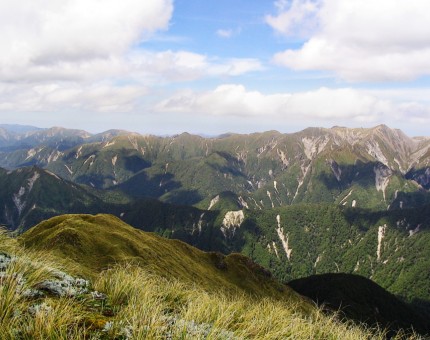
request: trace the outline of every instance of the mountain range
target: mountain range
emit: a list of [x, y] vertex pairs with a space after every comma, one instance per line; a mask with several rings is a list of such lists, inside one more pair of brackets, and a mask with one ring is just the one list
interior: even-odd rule
[[176, 136], [162, 137], [112, 130], [98, 134], [60, 128], [45, 129], [0, 125], [0, 181], [0, 223], [16, 233], [21, 233], [47, 218], [66, 213], [111, 213], [138, 229], [155, 232], [165, 237], [179, 239], [206, 251], [217, 251], [227, 254], [239, 252], [272, 271], [275, 277], [284, 282], [317, 274], [344, 272], [357, 274], [371, 279], [392, 293], [420, 308], [429, 311], [430, 255], [430, 137], [409, 137], [400, 131], [383, 125], [368, 129], [330, 128], [310, 128], [293, 134], [284, 134], [274, 131], [246, 135], [230, 134], [209, 138], [184, 133]]
[[11, 137], [0, 142], [0, 166], [9, 169], [32, 165], [45, 168], [68, 180], [100, 189], [120, 190], [135, 197], [152, 197], [168, 202], [196, 205], [223, 192], [230, 191], [237, 195], [241, 205], [259, 209], [305, 202], [327, 202], [375, 209], [398, 208], [415, 205], [426, 200], [426, 195], [421, 194], [422, 189], [429, 189], [430, 175], [428, 164], [430, 139], [422, 137], [410, 138], [398, 130], [394, 130], [382, 125], [371, 129], [351, 129], [335, 127], [331, 129], [311, 128], [292, 134], [282, 134], [275, 131], [245, 135], [228, 134], [217, 138], [204, 138], [187, 134], [168, 137], [147, 136], [115, 130], [93, 135], [84, 131], [55, 128], [18, 133], [5, 130]]

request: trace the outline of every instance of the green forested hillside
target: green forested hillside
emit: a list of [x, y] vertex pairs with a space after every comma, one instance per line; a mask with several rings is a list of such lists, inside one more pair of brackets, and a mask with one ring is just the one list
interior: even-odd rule
[[63, 178], [100, 189], [117, 188], [135, 197], [150, 197], [173, 203], [194, 205], [228, 190], [243, 198], [240, 204], [251, 209], [267, 208], [305, 202], [310, 203], [323, 202], [372, 209], [379, 209], [411, 207], [429, 202], [429, 196], [426, 191], [429, 181], [428, 158], [430, 143], [428, 139], [411, 138], [398, 131], [382, 125], [371, 129], [351, 129], [335, 127], [331, 129], [311, 128], [292, 134], [284, 134], [274, 131], [245, 135], [232, 134], [215, 138], [204, 138], [186, 133], [170, 137], [143, 136], [138, 134], [121, 131], [108, 131], [99, 135], [92, 136], [81, 131], [54, 129], [35, 132], [30, 146], [18, 145], [16, 150], [0, 152], [0, 166], [12, 169], [26, 165], [37, 165], [48, 169]]
[[27, 167], [12, 171], [8, 171], [0, 169], [0, 224], [12, 230], [24, 230], [32, 226], [43, 219], [51, 217], [56, 214], [78, 212], [82, 211], [95, 212], [105, 203], [97, 196], [95, 191], [86, 190], [85, 188], [65, 180], [50, 172], [34, 167]]
[[430, 292], [428, 288], [430, 262], [430, 233], [429, 206], [407, 210], [377, 212], [327, 205], [296, 205], [270, 210], [246, 212], [246, 217], [240, 226], [236, 228], [234, 235], [226, 238], [233, 250], [242, 252], [273, 271], [277, 277], [285, 281], [310, 275], [334, 272], [355, 273], [370, 278], [390, 291], [411, 301], [415, 299], [430, 300]]

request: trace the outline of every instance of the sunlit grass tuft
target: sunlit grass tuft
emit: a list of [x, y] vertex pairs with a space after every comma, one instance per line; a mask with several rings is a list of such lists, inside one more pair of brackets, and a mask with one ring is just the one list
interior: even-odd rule
[[21, 248], [15, 240], [7, 236], [6, 232], [0, 230], [0, 251], [3, 266], [0, 272], [0, 339], [54, 339], [81, 338], [85, 333], [85, 329], [80, 326], [85, 318], [85, 312], [78, 301], [65, 298], [63, 299], [37, 296], [33, 296], [34, 288], [38, 284], [53, 277], [53, 273], [58, 272], [60, 265], [49, 253], [41, 251], [33, 251]]
[[[246, 294], [233, 295], [221, 292], [207, 292], [197, 287], [184, 284], [176, 280], [170, 280], [147, 273], [144, 269], [129, 266], [115, 268], [102, 273], [94, 287], [103, 291], [114, 300], [124, 302], [124, 296], [128, 296], [126, 305], [121, 308], [113, 320], [109, 335], [113, 337], [128, 334], [133, 338], [162, 338], [167, 336], [176, 339], [290, 339], [386, 339], [384, 331], [367, 329], [350, 322], [341, 322], [336, 314], [328, 316], [316, 307], [313, 313], [306, 315], [300, 312], [300, 306], [270, 298], [253, 298]], [[126, 292], [119, 287], [127, 286]], [[420, 338], [415, 335], [409, 338]]]

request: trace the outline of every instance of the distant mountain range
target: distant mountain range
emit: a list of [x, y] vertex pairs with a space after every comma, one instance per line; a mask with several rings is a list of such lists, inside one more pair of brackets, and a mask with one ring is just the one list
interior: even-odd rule
[[274, 131], [247, 135], [231, 134], [210, 138], [185, 134], [169, 137], [146, 136], [119, 130], [112, 130], [94, 135], [84, 131], [59, 128], [44, 129], [1, 125], [0, 131], [0, 186], [0, 223], [17, 232], [23, 232], [46, 218], [65, 213], [112, 213], [138, 229], [156, 232], [166, 237], [179, 239], [205, 250], [220, 251], [224, 253], [241, 252], [272, 271], [276, 277], [284, 282], [315, 274], [339, 272], [359, 274], [373, 280], [391, 292], [428, 309], [430, 276], [430, 137], [410, 138], [401, 132], [382, 125], [369, 129], [330, 128], [311, 128], [292, 134], [284, 134]]
[[92, 135], [84, 131], [55, 128], [17, 133], [3, 128], [6, 138], [0, 140], [0, 166], [9, 169], [32, 165], [45, 168], [68, 180], [100, 189], [117, 189], [136, 197], [153, 197], [167, 202], [196, 205], [207, 208], [210, 200], [223, 192], [233, 192], [243, 207], [261, 209], [303, 202], [314, 203], [325, 202], [374, 209], [392, 209], [416, 206], [429, 201], [425, 191], [430, 188], [430, 138], [410, 138], [398, 130], [393, 130], [383, 125], [372, 129], [351, 129], [335, 127], [331, 129], [311, 128], [292, 134], [281, 134], [275, 131], [248, 135], [229, 134], [218, 138], [204, 138], [187, 134], [170, 137], [145, 136], [118, 130]]

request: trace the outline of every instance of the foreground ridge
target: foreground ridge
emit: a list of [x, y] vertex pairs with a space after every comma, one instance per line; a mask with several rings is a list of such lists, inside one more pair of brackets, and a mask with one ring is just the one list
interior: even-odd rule
[[[288, 289], [268, 289], [269, 285], [257, 290], [257, 286], [240, 287], [235, 279], [254, 281], [270, 277], [250, 261], [239, 257], [224, 257], [220, 255], [204, 253], [182, 243], [167, 240], [135, 230], [110, 215], [65, 215], [43, 222], [18, 240], [9, 238], [4, 232], [0, 236], [2, 289], [0, 328], [3, 339], [30, 338], [78, 339], [125, 339], [162, 338], [176, 339], [191, 338], [203, 339], [210, 338], [237, 339], [258, 338], [275, 339], [292, 337], [300, 339], [321, 339], [332, 338], [353, 339], [384, 338], [384, 334], [379, 331], [361, 328], [350, 323], [340, 322], [336, 316], [327, 316]], [[128, 233], [137, 241], [129, 245], [129, 254], [134, 254], [136, 261], [123, 257], [106, 269], [102, 269], [107, 263], [106, 258], [96, 262], [82, 260], [97, 249], [87, 249], [88, 253], [83, 253], [85, 242], [116, 236], [118, 244], [131, 242]], [[215, 261], [213, 272], [226, 273], [222, 280], [211, 276], [210, 272], [201, 273], [201, 281], [191, 285], [187, 272], [198, 274], [195, 266], [199, 260], [207, 266], [209, 260]], [[161, 268], [165, 263], [159, 257], [171, 258], [179, 253], [184, 257], [171, 260], [183, 268]], [[80, 272], [87, 272], [92, 279], [86, 280], [75, 277]], [[70, 244], [78, 245], [78, 252], [70, 253]], [[48, 229], [54, 234], [54, 238], [46, 239]], [[58, 282], [65, 290], [57, 290], [54, 282]], [[138, 249], [133, 247], [143, 240]], [[171, 253], [162, 253], [169, 248]], [[197, 262], [190, 264], [192, 257]], [[215, 286], [214, 282], [225, 283]], [[111, 235], [103, 235], [102, 230]], [[152, 252], [161, 248], [159, 253]], [[66, 274], [69, 269], [73, 274]]]

